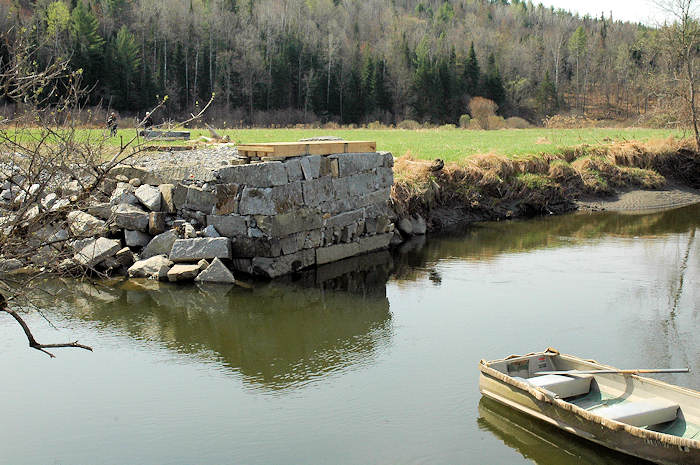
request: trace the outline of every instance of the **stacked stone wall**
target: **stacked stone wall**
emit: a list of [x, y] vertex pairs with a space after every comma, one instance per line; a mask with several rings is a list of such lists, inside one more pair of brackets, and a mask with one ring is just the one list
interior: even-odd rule
[[[161, 211], [166, 215], [165, 222], [171, 224], [177, 217], [227, 240], [220, 239], [218, 258], [231, 259], [232, 269], [250, 274], [276, 277], [316, 265], [324, 264], [387, 247], [394, 233], [393, 213], [390, 207], [390, 190], [393, 183], [393, 156], [385, 152], [303, 156], [261, 163], [223, 166], [212, 171], [191, 167], [171, 167], [146, 171], [127, 167], [116, 170], [123, 176], [161, 182], [158, 186], [150, 186], [161, 194]], [[122, 207], [115, 220], [122, 227], [148, 231], [148, 213], [131, 212], [134, 208]], [[211, 257], [181, 253], [169, 256], [172, 261], [185, 261]]]

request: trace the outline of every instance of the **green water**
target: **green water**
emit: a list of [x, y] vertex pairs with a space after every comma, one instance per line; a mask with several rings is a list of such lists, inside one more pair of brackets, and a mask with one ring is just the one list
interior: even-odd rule
[[669, 211], [644, 215], [584, 214], [487, 225], [407, 244], [394, 254], [382, 253], [344, 262], [280, 282], [253, 284], [252, 288], [179, 286], [145, 281], [99, 283], [51, 280], [34, 292], [35, 302], [55, 328], [36, 312], [26, 314], [40, 342], [76, 340], [94, 347], [96, 352], [60, 349], [55, 360], [27, 348], [20, 329], [9, 317], [0, 318], [0, 356], [3, 440], [0, 450], [1, 464], [522, 464], [592, 464], [639, 463], [567, 435], [479, 397], [477, 361], [551, 347], [620, 367], [691, 367], [691, 374], [666, 375], [660, 379], [700, 390], [700, 256], [695, 236], [700, 222], [700, 206]]

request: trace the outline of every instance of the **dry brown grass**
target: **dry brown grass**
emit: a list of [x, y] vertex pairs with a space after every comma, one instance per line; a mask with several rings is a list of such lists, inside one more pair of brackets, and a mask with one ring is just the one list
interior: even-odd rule
[[584, 194], [604, 196], [613, 193], [616, 189], [633, 188], [658, 189], [666, 186], [666, 177], [674, 177], [689, 185], [700, 183], [700, 157], [690, 151], [692, 141], [680, 141], [671, 138], [652, 140], [646, 143], [625, 142], [594, 146], [582, 145], [562, 154], [545, 154], [514, 159], [492, 153], [473, 156], [456, 163], [448, 163], [439, 172], [431, 172], [431, 162], [417, 160], [408, 155], [397, 159], [395, 165], [395, 184], [392, 194], [398, 213], [425, 212], [437, 206], [446, 207], [453, 205], [486, 207], [490, 201], [492, 205], [503, 202], [539, 204], [545, 212], [549, 203], [561, 201], [564, 196], [570, 200]]

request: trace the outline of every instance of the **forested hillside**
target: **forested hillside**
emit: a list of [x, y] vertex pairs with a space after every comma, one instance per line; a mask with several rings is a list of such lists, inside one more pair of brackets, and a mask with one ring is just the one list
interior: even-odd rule
[[473, 96], [484, 96], [498, 103], [502, 116], [522, 116], [533, 122], [559, 111], [578, 111], [608, 118], [629, 118], [644, 112], [656, 100], [653, 77], [664, 64], [657, 56], [656, 30], [606, 17], [584, 18], [519, 0], [194, 0], [0, 0], [0, 31], [8, 31], [2, 56], [10, 54], [12, 41], [22, 33], [32, 41], [40, 65], [67, 56], [75, 69], [82, 69], [85, 82], [94, 85], [90, 103], [115, 109], [125, 115], [145, 111], [166, 94], [169, 98], [162, 117], [187, 114], [216, 94], [211, 116], [232, 124], [251, 123], [263, 125], [315, 121], [334, 121], [344, 124], [378, 121], [392, 123], [408, 118], [435, 123], [456, 123]]

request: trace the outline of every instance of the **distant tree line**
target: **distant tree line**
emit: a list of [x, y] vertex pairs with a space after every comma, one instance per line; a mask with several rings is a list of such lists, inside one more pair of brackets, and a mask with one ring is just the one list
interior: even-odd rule
[[[391, 124], [408, 118], [437, 124], [458, 122], [473, 97], [484, 97], [496, 102], [502, 116], [522, 116], [533, 122], [564, 109], [608, 118], [638, 116], [660, 99], [655, 75], [667, 71], [656, 42], [659, 30], [606, 17], [578, 17], [566, 12], [519, 0], [11, 0], [0, 2], [0, 27], [9, 42], [22, 33], [34, 43], [37, 61], [45, 65], [67, 56], [75, 69], [81, 69], [84, 83], [93, 86], [90, 103], [125, 113], [142, 113], [167, 94], [169, 98], [164, 111], [173, 116], [192, 113], [215, 93], [214, 117], [234, 123], [271, 123], [287, 114], [285, 122], [334, 121], [344, 124], [378, 121]], [[6, 44], [0, 54], [8, 54]]]

